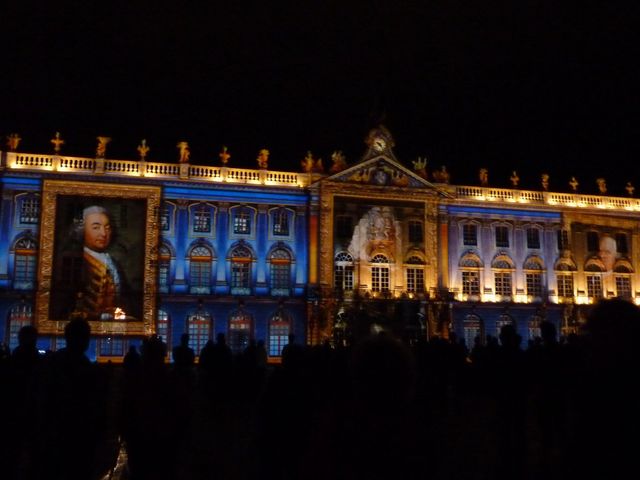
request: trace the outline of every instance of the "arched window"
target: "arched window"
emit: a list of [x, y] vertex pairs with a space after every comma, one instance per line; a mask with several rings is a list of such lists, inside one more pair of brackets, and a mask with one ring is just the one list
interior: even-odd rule
[[463, 323], [463, 327], [465, 343], [469, 349], [473, 348], [477, 341], [484, 345], [484, 329], [482, 319], [478, 315], [474, 314], [469, 314], [464, 318]]
[[199, 355], [202, 349], [211, 337], [211, 333], [213, 329], [213, 321], [210, 313], [204, 310], [199, 310], [188, 315], [187, 320], [187, 332], [189, 336], [189, 341], [188, 345], [193, 349], [196, 355]]
[[464, 254], [460, 260], [459, 265], [462, 269], [461, 273], [462, 283], [462, 291], [463, 295], [472, 296], [480, 296], [480, 271], [482, 266], [482, 262], [477, 254], [469, 252]]
[[171, 340], [170, 317], [167, 311], [158, 308], [156, 323], [156, 333], [159, 338], [169, 347], [172, 345]]
[[290, 292], [291, 276], [291, 255], [285, 249], [279, 248], [274, 250], [273, 250], [270, 256], [270, 272], [271, 294], [275, 296], [288, 296]]
[[538, 257], [530, 257], [525, 262], [523, 267], [525, 271], [526, 294], [531, 297], [538, 298], [542, 297], [543, 293], [543, 261]]
[[35, 240], [30, 237], [22, 237], [15, 244], [14, 282], [13, 287], [17, 290], [30, 290], [35, 287], [36, 267], [36, 250], [37, 248]]
[[375, 292], [384, 292], [389, 290], [390, 283], [389, 282], [389, 272], [388, 259], [385, 255], [377, 254], [371, 260], [372, 267], [371, 272], [371, 289]]
[[11, 351], [18, 346], [18, 334], [21, 328], [25, 326], [32, 325], [33, 321], [33, 310], [32, 306], [26, 303], [22, 303], [13, 306], [9, 312], [7, 326], [7, 332], [8, 344]]
[[210, 292], [212, 268], [212, 252], [207, 246], [199, 245], [191, 249], [189, 258], [190, 260], [189, 274], [190, 288], [190, 292], [196, 294], [209, 294]]
[[241, 308], [230, 315], [228, 327], [228, 333], [229, 345], [233, 353], [241, 353], [247, 347], [252, 336], [253, 328], [253, 321], [252, 316], [243, 310]]
[[291, 323], [290, 314], [281, 309], [272, 315], [269, 321], [269, 337], [268, 348], [269, 356], [276, 357], [281, 356], [282, 350], [285, 345], [288, 344], [288, 337], [291, 332]]
[[353, 290], [354, 280], [354, 275], [353, 258], [348, 252], [340, 252], [335, 256], [334, 265], [334, 285], [337, 290], [344, 290], [348, 291]]
[[161, 245], [158, 252], [158, 277], [159, 275], [158, 286], [160, 293], [169, 293], [169, 285], [171, 257], [171, 251], [167, 245]]
[[247, 295], [251, 294], [251, 267], [253, 256], [249, 248], [244, 245], [238, 245], [232, 250], [230, 255], [231, 265], [231, 293], [237, 295]]
[[513, 292], [512, 285], [512, 272], [514, 267], [513, 263], [509, 257], [505, 255], [499, 255], [493, 260], [492, 267], [494, 270], [494, 278], [495, 294], [504, 297], [511, 297]]

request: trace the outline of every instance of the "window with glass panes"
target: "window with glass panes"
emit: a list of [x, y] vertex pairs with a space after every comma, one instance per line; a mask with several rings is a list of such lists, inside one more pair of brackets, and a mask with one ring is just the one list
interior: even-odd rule
[[231, 281], [232, 293], [243, 294], [249, 294], [250, 283], [251, 279], [251, 266], [252, 256], [250, 251], [245, 246], [239, 246], [234, 249], [231, 254]]
[[336, 289], [341, 290], [353, 290], [353, 259], [351, 255], [345, 252], [340, 252], [335, 256], [334, 275], [334, 284]]
[[479, 315], [471, 314], [466, 316], [463, 322], [464, 338], [466, 344], [468, 348], [472, 348], [476, 343], [476, 339], [477, 337], [482, 344], [483, 342], [483, 334], [482, 321]]
[[33, 321], [33, 310], [31, 305], [27, 304], [20, 304], [12, 307], [9, 313], [8, 322], [8, 345], [10, 350], [13, 351], [18, 345], [18, 333], [22, 327], [32, 325]]
[[508, 296], [512, 295], [512, 274], [509, 272], [494, 272], [495, 288], [495, 292], [497, 295]]
[[629, 276], [615, 275], [616, 290], [617, 296], [621, 298], [627, 299], [631, 299], [632, 297], [631, 284], [631, 280]]
[[163, 231], [170, 231], [171, 210], [167, 205], [163, 205], [163, 206], [160, 211], [160, 229]]
[[37, 224], [39, 220], [40, 200], [37, 196], [31, 195], [24, 197], [20, 203], [20, 215], [19, 219], [21, 224]]
[[509, 247], [509, 232], [507, 226], [495, 226], [495, 241], [496, 247], [504, 248]]
[[108, 356], [121, 357], [125, 355], [126, 342], [125, 338], [121, 336], [115, 336], [111, 337], [100, 337], [98, 340], [98, 356]]
[[283, 347], [289, 343], [288, 337], [290, 333], [290, 322], [287, 316], [281, 313], [277, 313], [272, 316], [269, 323], [269, 343], [268, 348], [269, 356], [276, 357], [281, 356]]
[[527, 248], [532, 249], [540, 249], [540, 233], [539, 229], [533, 228], [529, 228], [526, 230], [527, 240]]
[[16, 242], [15, 249], [14, 278], [14, 289], [34, 289], [36, 272], [36, 244], [34, 240], [30, 238], [24, 238]]
[[245, 312], [237, 312], [231, 315], [228, 329], [229, 347], [231, 348], [232, 352], [237, 354], [243, 352], [248, 345], [251, 337], [252, 325], [252, 316]]
[[287, 210], [282, 208], [283, 209], [278, 209], [273, 212], [272, 217], [273, 227], [272, 231], [274, 236], [289, 236], [289, 214]]
[[572, 274], [557, 274], [558, 297], [573, 297], [574, 293], [573, 276]]
[[528, 324], [528, 338], [531, 339], [539, 338], [541, 336], [540, 325], [543, 319], [538, 315], [534, 315], [529, 319]]
[[535, 297], [542, 297], [542, 273], [526, 273], [525, 277], [526, 283], [526, 289], [527, 295]]
[[240, 210], [236, 210], [233, 219], [233, 230], [234, 234], [251, 234], [251, 211], [244, 209]]
[[171, 253], [167, 246], [162, 245], [160, 248], [158, 254], [158, 285], [161, 292], [166, 293], [168, 292]]
[[156, 332], [157, 336], [161, 338], [163, 342], [169, 346], [173, 344], [171, 343], [170, 330], [170, 321], [169, 314], [165, 310], [159, 309], [157, 313]]
[[477, 225], [473, 224], [463, 224], [463, 244], [466, 246], [477, 246]]
[[199, 355], [202, 349], [211, 337], [212, 325], [212, 320], [210, 314], [207, 312], [197, 312], [189, 315], [187, 321], [187, 332], [189, 336], [188, 346], [193, 349], [195, 354]]
[[615, 235], [616, 247], [617, 252], [623, 255], [627, 255], [628, 254], [628, 250], [627, 235], [624, 233], [616, 233]]
[[199, 246], [192, 249], [190, 257], [190, 267], [189, 271], [190, 285], [193, 288], [209, 288], [211, 283], [211, 267], [212, 255], [210, 250], [204, 246]]
[[285, 249], [277, 249], [271, 254], [270, 263], [270, 277], [272, 294], [288, 295], [291, 281], [291, 256]]
[[602, 279], [601, 275], [595, 275], [587, 275], [586, 279], [587, 281], [587, 296], [593, 299], [602, 298], [603, 294]]
[[424, 291], [424, 269], [422, 268], [409, 267], [406, 271], [407, 277], [407, 290], [410, 292], [414, 292], [418, 293]]
[[568, 233], [566, 230], [558, 230], [557, 233], [557, 246], [558, 250], [565, 250], [569, 248]]
[[593, 252], [597, 252], [599, 249], [599, 236], [598, 232], [592, 231], [586, 232], [587, 251], [593, 253]]
[[[371, 280], [372, 286], [372, 291], [380, 292], [389, 290], [389, 266], [372, 266]], [[377, 255], [372, 258], [371, 263], [374, 264], [388, 264], [388, 259], [383, 255]]]
[[202, 204], [195, 207], [193, 214], [193, 231], [197, 233], [210, 233], [212, 229], [211, 209], [212, 208], [204, 204]]
[[413, 220], [409, 220], [408, 226], [409, 242], [415, 243], [419, 243], [423, 242], [423, 231], [424, 233], [423, 224], [421, 221]]
[[462, 271], [462, 290], [463, 294], [470, 295], [480, 295], [480, 286], [479, 271]]

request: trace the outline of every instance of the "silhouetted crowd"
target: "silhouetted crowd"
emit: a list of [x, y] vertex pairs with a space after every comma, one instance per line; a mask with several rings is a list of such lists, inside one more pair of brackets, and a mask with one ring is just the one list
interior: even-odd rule
[[542, 321], [540, 338], [525, 345], [511, 324], [502, 327], [498, 338], [490, 337], [468, 348], [454, 338], [423, 341], [409, 346], [383, 332], [346, 347], [299, 345], [291, 335], [280, 365], [268, 365], [264, 343], [252, 341], [242, 353], [234, 356], [221, 333], [197, 354], [189, 346], [186, 333], [169, 354], [167, 345], [158, 337], [145, 338], [139, 350], [131, 346], [120, 365], [91, 363], [85, 354], [90, 341], [90, 325], [84, 320], [71, 320], [65, 329], [66, 347], [43, 356], [37, 351], [35, 327], [22, 327], [17, 348], [10, 353], [3, 349], [0, 360], [2, 431], [0, 448], [2, 479], [268, 479], [577, 479], [634, 476], [636, 440], [640, 425], [636, 393], [639, 375], [640, 308], [621, 300], [605, 300], [594, 306], [582, 333], [559, 339], [554, 324]]

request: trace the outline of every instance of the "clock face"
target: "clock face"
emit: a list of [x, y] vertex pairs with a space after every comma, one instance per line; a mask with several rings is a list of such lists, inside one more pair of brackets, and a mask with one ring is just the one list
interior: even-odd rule
[[378, 151], [382, 151], [385, 148], [386, 144], [385, 140], [383, 138], [377, 137], [379, 138], [375, 138], [373, 142], [373, 148]]

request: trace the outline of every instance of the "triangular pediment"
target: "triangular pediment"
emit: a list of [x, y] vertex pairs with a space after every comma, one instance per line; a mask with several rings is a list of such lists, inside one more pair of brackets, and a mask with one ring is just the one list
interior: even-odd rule
[[402, 165], [390, 155], [384, 154], [371, 157], [340, 172], [324, 178], [323, 181], [387, 187], [418, 188], [436, 190], [441, 191], [433, 184]]

